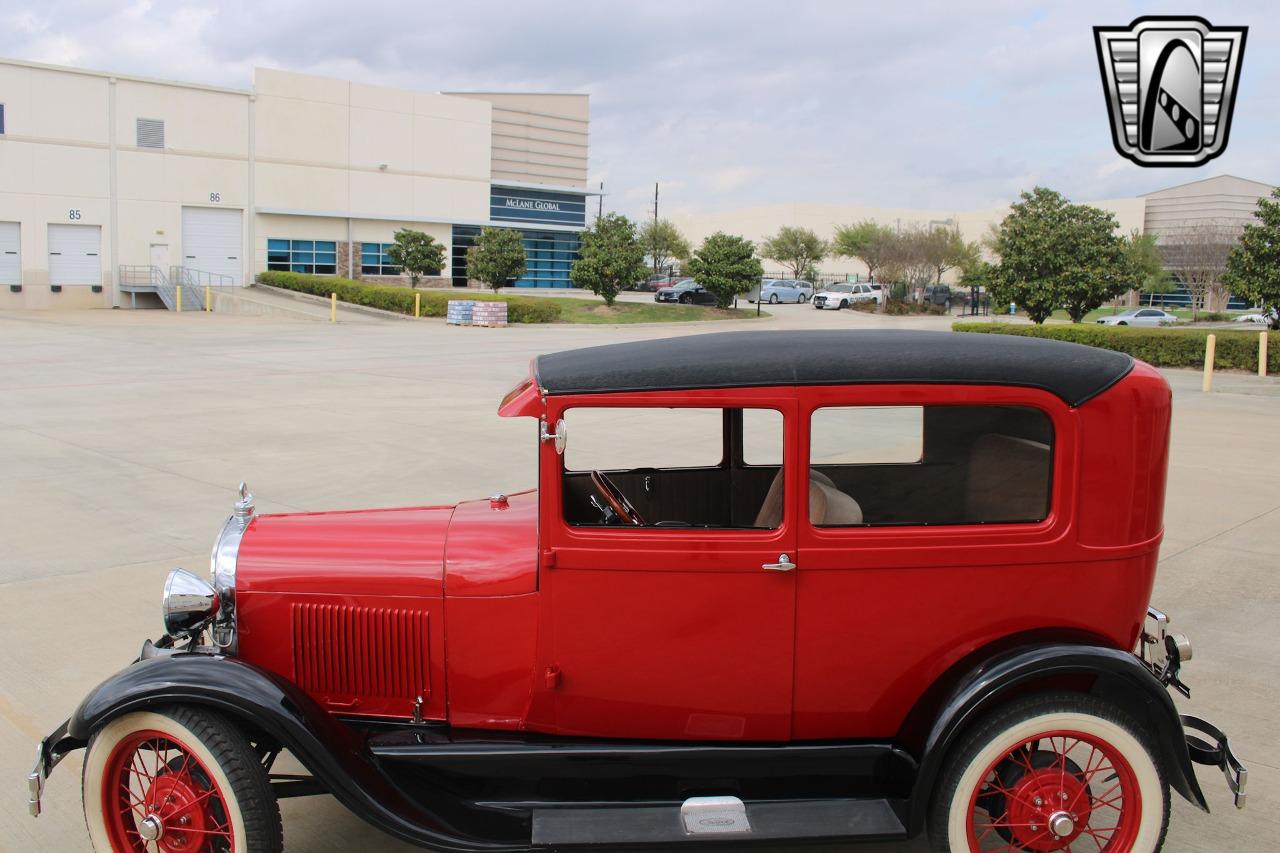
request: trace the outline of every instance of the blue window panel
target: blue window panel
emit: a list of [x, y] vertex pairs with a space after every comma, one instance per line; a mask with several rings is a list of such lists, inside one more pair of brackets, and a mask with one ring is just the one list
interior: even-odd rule
[[314, 246], [316, 251], [336, 252], [336, 241], [315, 241]]
[[337, 275], [337, 241], [298, 240], [278, 238], [268, 238], [267, 243], [267, 269], [273, 271], [288, 271], [306, 274]]
[[281, 239], [268, 239], [267, 243], [269, 251], [289, 251], [289, 241]]

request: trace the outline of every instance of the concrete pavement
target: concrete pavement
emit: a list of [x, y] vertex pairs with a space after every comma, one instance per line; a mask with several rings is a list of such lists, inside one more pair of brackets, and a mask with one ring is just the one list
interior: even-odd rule
[[[0, 851], [87, 851], [79, 802], [79, 752], [62, 763], [48, 785], [45, 815], [35, 822], [26, 815], [22, 778], [30, 767], [34, 742], [67, 716], [88, 689], [132, 659], [142, 639], [159, 633], [158, 598], [165, 573], [176, 564], [203, 572], [214, 533], [229, 510], [238, 481], [248, 479], [263, 511], [382, 506], [448, 501], [533, 485], [535, 447], [528, 422], [496, 418], [495, 404], [540, 352], [608, 342], [742, 328], [865, 327], [948, 328], [949, 318], [892, 318], [773, 305], [771, 320], [640, 326], [514, 326], [503, 330], [451, 328], [439, 320], [381, 321], [364, 316], [343, 323], [161, 312], [0, 313], [0, 673], [0, 781]], [[1273, 624], [1280, 601], [1275, 530], [1280, 519], [1280, 380], [1220, 375], [1215, 394], [1201, 395], [1196, 372], [1168, 371], [1176, 395], [1165, 548], [1154, 599], [1196, 643], [1196, 658], [1184, 671], [1195, 698], [1180, 705], [1223, 726], [1250, 769], [1250, 806], [1236, 814], [1219, 775], [1206, 769], [1199, 774], [1215, 814], [1203, 815], [1175, 797], [1168, 851], [1271, 851], [1280, 832], [1280, 753], [1275, 732], [1280, 679]], [[379, 834], [326, 797], [284, 801], [287, 850], [316, 851], [410, 849]], [[863, 848], [884, 853], [924, 850], [918, 843]]]

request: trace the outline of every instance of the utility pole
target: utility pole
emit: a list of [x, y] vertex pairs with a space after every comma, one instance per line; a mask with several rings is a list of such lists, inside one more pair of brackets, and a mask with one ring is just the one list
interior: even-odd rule
[[604, 183], [602, 180], [599, 185], [600, 191], [598, 198], [598, 210], [597, 219], [602, 218], [603, 200], [603, 191]]
[[[657, 233], [659, 201], [659, 184], [655, 181], [654, 202], [654, 215], [655, 237]], [[652, 254], [653, 266], [653, 273], [656, 277], [658, 271], [656, 248]]]

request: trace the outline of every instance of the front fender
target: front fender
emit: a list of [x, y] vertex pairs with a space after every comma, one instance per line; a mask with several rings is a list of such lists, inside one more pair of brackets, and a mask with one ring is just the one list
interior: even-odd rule
[[355, 813], [382, 830], [407, 841], [451, 851], [498, 851], [512, 848], [460, 835], [407, 797], [387, 779], [370, 757], [359, 734], [324, 711], [316, 702], [287, 680], [235, 658], [199, 653], [180, 653], [138, 661], [106, 680], [88, 694], [66, 724], [70, 741], [86, 744], [95, 730], [111, 719], [128, 712], [177, 704], [208, 707], [264, 733], [289, 750], [331, 794]]
[[923, 829], [934, 788], [951, 751], [968, 727], [1020, 689], [1034, 688], [1038, 682], [1085, 677], [1091, 683], [1090, 691], [1127, 709], [1151, 733], [1169, 784], [1181, 795], [1207, 812], [1207, 805], [1193, 770], [1180, 718], [1166, 687], [1132, 654], [1103, 646], [1068, 643], [1046, 643], [1016, 648], [989, 658], [960, 679], [938, 710], [923, 746], [920, 765], [910, 800], [908, 827], [912, 834]]

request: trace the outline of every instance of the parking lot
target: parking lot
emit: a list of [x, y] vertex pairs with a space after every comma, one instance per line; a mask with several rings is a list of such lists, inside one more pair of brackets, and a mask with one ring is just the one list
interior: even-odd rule
[[[442, 321], [385, 320], [343, 312], [342, 322], [143, 311], [0, 313], [0, 719], [0, 851], [79, 851], [89, 849], [80, 809], [80, 752], [65, 760], [48, 783], [45, 814], [37, 821], [27, 816], [25, 785], [35, 742], [64, 719], [91, 686], [133, 659], [143, 638], [159, 634], [159, 599], [164, 575], [177, 564], [203, 573], [212, 538], [230, 509], [239, 480], [249, 481], [261, 512], [419, 504], [512, 491], [534, 484], [535, 444], [529, 421], [496, 418], [496, 403], [537, 353], [617, 341], [745, 328], [873, 327], [948, 328], [951, 317], [887, 318], [851, 312], [818, 312], [807, 306], [771, 306], [772, 319], [654, 326], [519, 326], [501, 329], [446, 327]], [[1163, 560], [1154, 600], [1195, 643], [1195, 659], [1184, 672], [1195, 698], [1180, 705], [1224, 727], [1249, 769], [1250, 807], [1236, 814], [1220, 775], [1203, 767], [1199, 776], [1215, 814], [1205, 816], [1175, 796], [1167, 851], [1270, 851], [1280, 836], [1280, 749], [1275, 727], [1280, 703], [1280, 658], [1275, 649], [1275, 615], [1280, 605], [1280, 453], [1280, 380], [1224, 374], [1206, 396], [1194, 371], [1167, 371], [1176, 400]], [[325, 796], [283, 801], [286, 848], [293, 851], [388, 851], [410, 849], [381, 835]], [[864, 848], [883, 852], [924, 850], [920, 842]]]

